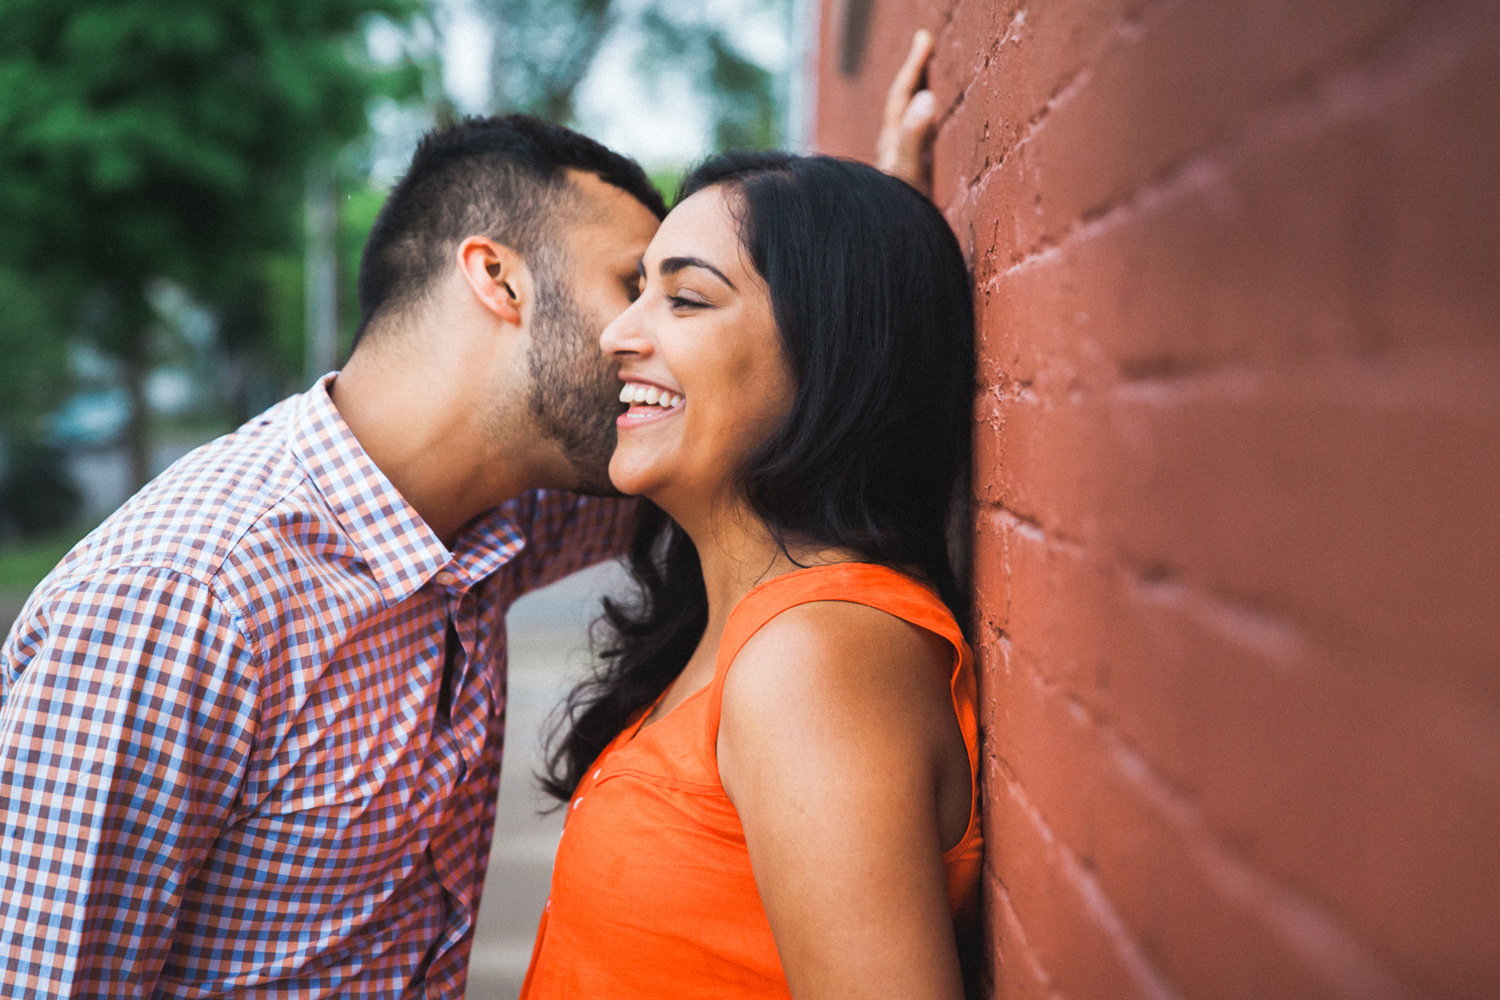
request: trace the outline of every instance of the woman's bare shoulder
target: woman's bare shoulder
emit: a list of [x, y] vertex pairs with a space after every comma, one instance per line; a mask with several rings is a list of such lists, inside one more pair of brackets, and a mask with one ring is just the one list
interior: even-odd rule
[[921, 738], [935, 712], [950, 712], [947, 689], [954, 648], [946, 639], [878, 608], [845, 601], [818, 601], [791, 607], [768, 622], [741, 647], [724, 682], [723, 723], [733, 737], [800, 740], [819, 733], [843, 742], [862, 743], [908, 731], [914, 739]]
[[860, 679], [891, 672], [904, 676], [923, 663], [936, 668], [951, 661], [953, 646], [944, 638], [880, 608], [848, 601], [823, 600], [797, 605], [778, 614], [759, 629], [737, 653], [734, 670], [767, 674], [784, 667], [814, 683], [820, 681], [837, 682], [842, 675], [854, 674]]

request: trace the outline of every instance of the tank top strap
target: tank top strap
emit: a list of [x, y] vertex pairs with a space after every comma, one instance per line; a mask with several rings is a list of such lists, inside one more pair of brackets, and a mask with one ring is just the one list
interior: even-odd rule
[[978, 748], [975, 682], [970, 649], [949, 609], [933, 589], [906, 574], [881, 565], [849, 562], [798, 569], [772, 579], [749, 591], [732, 610], [720, 643], [714, 675], [705, 694], [706, 751], [715, 759], [724, 685], [729, 668], [747, 641], [781, 612], [803, 604], [824, 601], [840, 601], [874, 607], [942, 637], [955, 647], [951, 685], [954, 707], [968, 751], [971, 773], [976, 775]]

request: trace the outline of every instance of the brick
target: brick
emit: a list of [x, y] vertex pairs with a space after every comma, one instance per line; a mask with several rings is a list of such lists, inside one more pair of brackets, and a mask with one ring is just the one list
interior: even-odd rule
[[995, 929], [990, 942], [990, 952], [995, 956], [993, 995], [1008, 1000], [1044, 1000], [1055, 996], [1050, 977], [1042, 966], [1014, 910], [1005, 887], [992, 872], [987, 872], [985, 889], [988, 924]]
[[[1494, 64], [1466, 68], [1393, 108], [1403, 126], [1391, 137], [1387, 119], [1350, 121], [1310, 135], [1269, 136], [1225, 162], [1205, 163], [1144, 204], [1075, 233], [1057, 251], [997, 275], [979, 269], [978, 283], [994, 280], [981, 326], [988, 352], [994, 337], [1025, 329], [1032, 351], [1026, 360], [1005, 351], [1008, 364], [1061, 356], [1077, 362], [1085, 351], [1126, 371], [1197, 368], [1239, 360], [1281, 359], [1382, 349], [1401, 342], [1486, 339], [1493, 327], [1493, 307], [1500, 290], [1500, 228], [1483, 224], [1485, 204], [1500, 212], [1500, 176], [1486, 166], [1500, 157], [1500, 135], [1481, 127], [1464, 92], [1500, 92]], [[1426, 147], [1406, 137], [1442, 120], [1451, 131], [1489, 136], [1450, 155], [1453, 172], [1434, 177]], [[1027, 210], [1023, 191], [984, 192], [977, 217], [1001, 218]], [[1019, 235], [1012, 230], [993, 252], [1000, 258], [1017, 253]], [[1357, 239], [1357, 253], [1344, 252]]]
[[1017, 786], [1009, 785], [993, 804], [986, 829], [990, 850], [1007, 859], [1001, 882], [1014, 908], [1018, 924], [1024, 929], [1039, 964], [1048, 971], [1057, 991], [1066, 997], [1110, 997], [1114, 1000], [1166, 1000], [1173, 994], [1119, 928], [1106, 902], [1100, 899], [1090, 877], [1056, 840]]
[[1114, 396], [1107, 441], [1118, 471], [1114, 503], [1097, 515], [1101, 532], [1114, 537], [1119, 552], [1136, 562], [1178, 566], [1216, 592], [1293, 618], [1358, 664], [1445, 663], [1429, 680], [1495, 691], [1493, 673], [1481, 665], [1500, 659], [1500, 636], [1475, 624], [1500, 620], [1500, 588], [1474, 587], [1500, 573], [1500, 530], [1490, 486], [1500, 481], [1500, 452], [1486, 446], [1500, 438], [1500, 349], [1498, 345], [1485, 354], [1412, 353], [1379, 361], [1272, 370], [1123, 387]]
[[1019, 258], [1034, 250], [1029, 231], [1033, 226], [1032, 217], [1039, 212], [1042, 178], [1035, 172], [1033, 160], [1024, 146], [986, 175], [973, 191], [971, 197], [975, 205], [974, 244], [972, 263], [980, 294], [986, 295], [996, 276], [1013, 265]]
[[[1232, 845], [1270, 879], [1305, 887], [1332, 906], [1353, 935], [1381, 943], [1410, 980], [1450, 992], [1500, 955], [1488, 928], [1500, 921], [1500, 900], [1480, 888], [1500, 880], [1500, 861], [1488, 849], [1500, 800], [1500, 775], [1475, 764], [1500, 758], [1500, 731], [1472, 720], [1470, 743], [1452, 739], [1456, 705], [1425, 689], [1421, 670], [1405, 676], [1343, 674], [1260, 622], [1245, 623], [1202, 596], [1091, 563], [1081, 552], [1020, 531], [1006, 533], [1014, 600], [1007, 618], [1006, 669], [988, 673], [999, 712], [987, 723], [993, 751], [1052, 826], [1085, 860], [1106, 848], [1102, 840], [1132, 829], [1108, 803], [1132, 798], [1138, 780], [1121, 778], [1118, 758], [1095, 730], [1107, 725], [1161, 776], [1157, 781], [1201, 810], [1201, 837]], [[1137, 838], [1156, 845], [1185, 842], [1162, 827]], [[1191, 886], [1197, 912], [1212, 893], [1202, 874]], [[1188, 937], [1182, 954], [1201, 953], [1203, 937]], [[1183, 851], [1173, 845], [1151, 863], [1168, 864]], [[1148, 898], [1137, 902], [1153, 912], [1164, 906]], [[1413, 730], [1412, 717], [1426, 717], [1431, 725]], [[1291, 995], [1268, 987], [1262, 995]]]
[[1239, 621], [1240, 613], [1167, 584], [1122, 585], [1105, 646], [1110, 684], [1103, 700], [1121, 736], [1149, 760], [1162, 761], [1173, 786], [1192, 798], [1205, 826], [1273, 884], [1296, 886], [1380, 955], [1417, 995], [1466, 995], [1464, 985], [1500, 968], [1500, 947], [1490, 929], [1500, 925], [1500, 899], [1482, 887], [1500, 883], [1500, 861], [1491, 848], [1494, 817], [1500, 810], [1500, 713], [1479, 711], [1469, 698], [1431, 690], [1418, 664], [1403, 673], [1377, 668], [1356, 672], [1309, 649], [1297, 652], [1294, 637], [1260, 634], [1281, 625]]
[[995, 58], [997, 46], [1007, 25], [1022, 5], [1016, 0], [962, 0], [953, 7], [951, 16], [935, 35], [934, 56], [928, 80], [941, 109], [956, 105], [986, 64]]
[[[1032, 111], [1018, 100], [1024, 95], [1015, 80], [1022, 64], [1016, 57], [1025, 16], [1001, 5], [969, 4], [960, 7], [954, 22], [939, 36], [931, 80], [939, 108], [948, 109], [934, 144], [935, 175], [966, 185], [973, 183], [987, 168], [998, 161], [1014, 143]], [[946, 54], [959, 41], [977, 51], [962, 62]]]
[[[1021, 378], [1045, 359], [1081, 364], [1090, 359], [1127, 373], [1204, 368], [1233, 362], [1304, 358], [1356, 350], [1368, 336], [1369, 305], [1343, 252], [1359, 202], [1348, 194], [1364, 156], [1298, 155], [1283, 149], [1273, 165], [1236, 171], [1208, 165], [1160, 202], [1142, 207], [1095, 229], [1078, 232], [1056, 251], [995, 275], [982, 325], [984, 333], [1026, 331], [1027, 354], [1003, 353]], [[1020, 249], [1014, 232], [995, 254], [1009, 258]]]
[[941, 107], [954, 107], [938, 139], [935, 158], [940, 171], [971, 184], [999, 161], [1048, 114], [1051, 103], [1066, 96], [1072, 86], [1089, 72], [1089, 67], [1128, 34], [1127, 27], [1138, 17], [1145, 0], [1087, 0], [1067, 5], [1035, 5], [1017, 9], [1011, 4], [964, 4], [938, 39], [933, 86]]
[[1007, 556], [1008, 535], [1004, 521], [1009, 517], [1002, 512], [984, 510], [977, 512], [973, 542], [973, 565], [972, 572], [976, 605], [980, 612], [980, 622], [994, 630], [1003, 630], [1008, 626], [1009, 590], [1012, 574]]
[[1383, 349], [1399, 343], [1488, 342], [1493, 339], [1500, 288], [1500, 178], [1500, 129], [1494, 128], [1493, 109], [1500, 96], [1500, 19], [1492, 6], [1470, 2], [1470, 16], [1445, 27], [1441, 34], [1454, 45], [1461, 39], [1464, 49], [1455, 53], [1438, 43], [1428, 43], [1421, 52], [1430, 66], [1415, 62], [1370, 101], [1374, 108], [1360, 104], [1357, 94], [1333, 97], [1353, 105], [1333, 134], [1342, 137], [1362, 155], [1365, 171], [1355, 177], [1349, 254], [1359, 271], [1359, 289], [1370, 331], [1369, 349]]
[[976, 205], [966, 190], [956, 194], [950, 201], [945, 203], [944, 215], [955, 234], [966, 260], [973, 260], [975, 234], [973, 218]]
[[[1198, 610], [1156, 618], [1149, 599], [1111, 608], [1087, 572], [1055, 573], [1056, 551], [1029, 552], [1043, 531], [1023, 521], [999, 525], [1008, 577], [1005, 629], [1050, 678], [1087, 693], [1090, 677], [1110, 677], [1109, 703], [1128, 732], [1194, 790], [1226, 836], [1257, 845], [1258, 863], [1337, 899], [1353, 924], [1390, 950], [1409, 978], [1448, 990], [1491, 980], [1498, 961], [1486, 930], [1500, 923], [1493, 897], [1474, 890], [1500, 877], [1485, 846], [1500, 806], [1495, 769], [1498, 693], [1492, 669], [1496, 587], [1485, 584], [1500, 563], [1486, 485], [1500, 480], [1494, 457], [1481, 443], [1500, 438], [1499, 387], [1484, 379], [1500, 369], [1469, 357], [1466, 377], [1450, 362], [1404, 358], [1382, 379], [1346, 386], [1342, 401], [1322, 397], [1339, 380], [1322, 371], [1282, 373], [1277, 396], [1209, 392], [1210, 399], [1172, 400], [1173, 381], [1094, 427], [1054, 388], [1052, 402], [1014, 400], [1005, 416], [1001, 501], [1020, 508], [1033, 501], [1041, 525], [1054, 516], [1110, 559], [1117, 550], [1145, 572], [1148, 595], [1171, 591], [1149, 577], [1163, 567], [1231, 589], [1259, 579], [1257, 604], [1203, 598]], [[1421, 717], [1424, 740], [1412, 744], [1412, 719]], [[1411, 508], [1431, 514], [1414, 525], [1403, 513]], [[1305, 522], [1286, 518], [1288, 509], [1312, 512]], [[1249, 751], [1258, 747], [1284, 750], [1270, 759]], [[997, 735], [1014, 722], [990, 722]]]
[[1500, 856], [1489, 845], [1500, 807], [1500, 469], [1500, 266], [1500, 133], [1492, 122], [1500, 84], [1500, 11], [1483, 0], [1224, 0], [1091, 0], [1031, 6], [1012, 0], [882, 0], [860, 78], [831, 78], [827, 40], [819, 94], [824, 147], [868, 157], [883, 87], [916, 23], [937, 28], [936, 195], [973, 268], [979, 325], [972, 539], [987, 853], [985, 899], [993, 996], [1492, 996], [1500, 985]]
[[1491, 690], [1487, 667], [1500, 655], [1500, 635], [1476, 625], [1500, 618], [1500, 587], [1473, 586], [1500, 573], [1500, 529], [1489, 485], [1500, 481], [1500, 455], [1486, 445], [1500, 435], [1500, 346], [1483, 355], [1424, 352], [1372, 363], [1228, 371], [1200, 377], [1131, 381], [1105, 390], [1066, 365], [1041, 369], [1022, 392], [1002, 392], [995, 398], [994, 440], [980, 442], [979, 495], [1063, 537], [1103, 544], [1120, 559], [1141, 566], [1165, 566], [1185, 579], [1244, 604], [1284, 614], [1357, 663], [1443, 662], [1448, 680]]
[[1061, 233], [1076, 220], [1096, 215], [1191, 155], [1229, 141], [1246, 127], [1256, 109], [1290, 99], [1330, 67], [1339, 67], [1397, 28], [1417, 5], [1416, 0], [1374, 0], [1356, 5], [1338, 0], [1267, 3], [1262, 0], [1231, 0], [1213, 4], [1164, 4], [1148, 9], [1132, 44], [1119, 47], [1093, 67], [1089, 80], [1066, 105], [1055, 109], [1030, 145], [1048, 185], [1043, 198], [1044, 214], [1036, 236]]
[[[1086, 709], [1061, 686], [1043, 680], [1024, 655], [1001, 699], [1011, 707], [997, 723], [996, 749], [1057, 843], [1066, 845], [1092, 876], [1152, 965], [1188, 997], [1396, 997], [1409, 995], [1394, 973], [1372, 958], [1369, 948], [1320, 907], [1276, 885], [1233, 856], [1198, 817], [1196, 808], [1142, 764], [1100, 718]], [[1287, 814], [1283, 811], [1263, 814], [1278, 823]], [[1299, 934], [1311, 926], [1319, 932], [1302, 940]]]
[[960, 3], [953, 19], [937, 38], [932, 84], [940, 107], [953, 109], [938, 138], [935, 158], [940, 176], [971, 184], [1012, 149], [1018, 139], [1045, 117], [1052, 102], [1065, 94], [1108, 50], [1128, 38], [1147, 0], [1087, 0], [1073, 4], [1018, 7], [1012, 3]]

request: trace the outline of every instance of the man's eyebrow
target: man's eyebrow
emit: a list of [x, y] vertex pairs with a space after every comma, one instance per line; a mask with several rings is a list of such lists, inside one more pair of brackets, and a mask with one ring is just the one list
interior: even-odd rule
[[705, 269], [716, 276], [733, 290], [738, 290], [732, 281], [718, 269], [704, 260], [694, 257], [671, 257], [663, 260], [659, 266], [659, 271], [664, 275], [670, 275], [690, 267], [695, 267]]

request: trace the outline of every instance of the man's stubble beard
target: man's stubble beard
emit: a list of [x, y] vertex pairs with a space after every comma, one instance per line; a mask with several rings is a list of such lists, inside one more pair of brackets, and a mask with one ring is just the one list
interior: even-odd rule
[[538, 430], [557, 444], [579, 478], [569, 488], [576, 492], [607, 496], [620, 495], [608, 478], [608, 466], [616, 444], [619, 384], [612, 365], [599, 349], [599, 331], [580, 308], [563, 276], [566, 262], [551, 261], [539, 269], [532, 336], [528, 349], [528, 411]]

